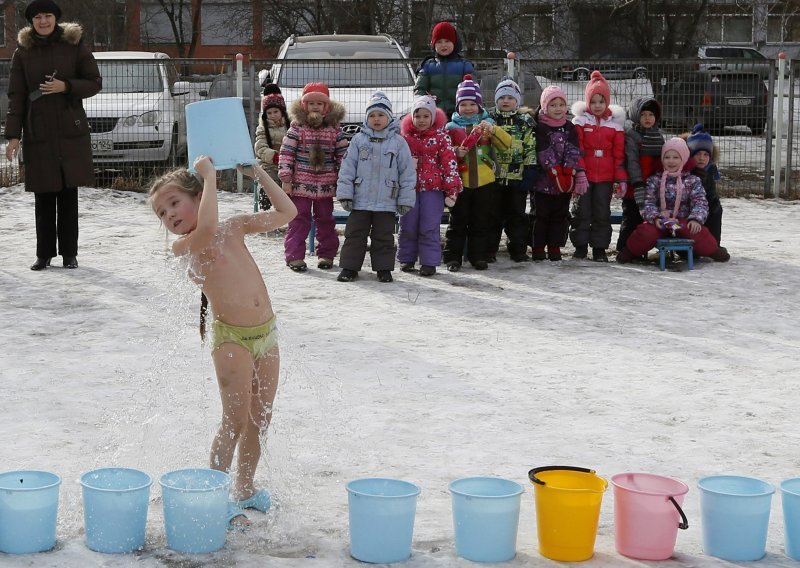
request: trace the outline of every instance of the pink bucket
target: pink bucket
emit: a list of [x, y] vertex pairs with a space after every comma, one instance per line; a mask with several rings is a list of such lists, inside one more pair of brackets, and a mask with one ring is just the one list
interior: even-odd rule
[[663, 560], [672, 556], [676, 541], [678, 529], [688, 529], [688, 523], [686, 517], [681, 508], [688, 486], [681, 481], [667, 477], [645, 473], [619, 473], [610, 478], [614, 488], [615, 542], [617, 551], [624, 556], [644, 560]]

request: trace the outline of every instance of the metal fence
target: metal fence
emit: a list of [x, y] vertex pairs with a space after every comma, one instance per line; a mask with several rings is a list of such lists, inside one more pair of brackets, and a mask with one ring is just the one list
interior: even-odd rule
[[[704, 123], [720, 150], [719, 168], [723, 177], [717, 185], [723, 195], [772, 195], [772, 166], [775, 153], [776, 108], [781, 107], [783, 138], [781, 193], [796, 198], [800, 184], [800, 164], [796, 107], [800, 65], [791, 65], [780, 95], [775, 61], [757, 62], [738, 60], [611, 60], [605, 61], [484, 59], [475, 62], [486, 106], [493, 106], [493, 91], [501, 77], [512, 73], [523, 89], [523, 104], [536, 108], [542, 88], [554, 83], [562, 87], [571, 103], [583, 100], [586, 81], [591, 70], [600, 69], [610, 84], [612, 102], [626, 108], [636, 97], [653, 96], [662, 104], [662, 129], [666, 136], [684, 134], [697, 123]], [[84, 101], [91, 127], [98, 186], [137, 190], [146, 187], [151, 178], [186, 163], [187, 148], [184, 106], [194, 101], [237, 95], [236, 63], [228, 59], [173, 59], [169, 60], [98, 60], [105, 83], [100, 95]], [[260, 110], [259, 72], [266, 71], [281, 87], [288, 104], [299, 96], [304, 83], [323, 80], [331, 87], [331, 97], [345, 104], [348, 113], [343, 127], [351, 134], [363, 119], [363, 111], [373, 90], [380, 88], [388, 94], [398, 115], [408, 111], [413, 97], [414, 72], [419, 60], [269, 60], [254, 60], [244, 66], [242, 76], [242, 102], [252, 139]], [[0, 166], [0, 187], [20, 182], [25, 168], [5, 160], [3, 151]], [[0, 90], [8, 88], [8, 61], [0, 61]], [[223, 178], [222, 187], [235, 188], [231, 175]], [[2, 91], [0, 111], [5, 120], [6, 93]]]

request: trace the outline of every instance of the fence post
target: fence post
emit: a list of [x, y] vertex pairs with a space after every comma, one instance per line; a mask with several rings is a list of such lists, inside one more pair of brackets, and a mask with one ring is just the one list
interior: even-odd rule
[[[242, 82], [242, 67], [243, 55], [240, 53], [236, 53], [236, 96], [241, 100], [243, 95]], [[240, 193], [243, 191], [243, 177], [241, 172], [237, 169], [236, 175], [237, 177], [237, 192]]]
[[773, 197], [779, 198], [780, 194], [780, 180], [781, 170], [783, 163], [782, 157], [783, 135], [783, 103], [785, 84], [785, 80], [784, 76], [785, 70], [785, 54], [781, 52], [778, 56], [777, 105], [775, 115], [776, 119], [775, 140], [775, 151], [773, 173]]
[[787, 197], [790, 195], [792, 188], [792, 174], [793, 152], [794, 121], [795, 117], [794, 108], [794, 102], [795, 98], [794, 91], [795, 78], [794, 67], [788, 59], [786, 63], [789, 70], [789, 81], [788, 85], [789, 89], [788, 109], [787, 132], [786, 161], [786, 173], [784, 179], [784, 191]]
[[506, 65], [507, 75], [516, 81], [515, 62], [516, 56], [515, 52], [509, 51], [506, 56]]

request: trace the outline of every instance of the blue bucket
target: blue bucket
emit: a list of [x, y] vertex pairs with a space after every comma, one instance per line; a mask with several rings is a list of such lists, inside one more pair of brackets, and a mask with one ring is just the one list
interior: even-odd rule
[[15, 554], [24, 554], [47, 551], [55, 547], [59, 488], [62, 478], [52, 473], [41, 471], [13, 471], [0, 474], [0, 552]]
[[355, 559], [372, 563], [389, 563], [402, 561], [410, 558], [417, 497], [421, 490], [416, 484], [401, 480], [381, 478], [366, 478], [348, 482], [346, 487], [348, 494], [351, 554]]
[[701, 492], [701, 511], [704, 553], [731, 561], [752, 561], [760, 559], [765, 555], [766, 543], [772, 494], [776, 491], [771, 484], [755, 478], [736, 476], [710, 476], [698, 480], [698, 487]]
[[162, 489], [165, 528], [168, 548], [182, 553], [208, 553], [218, 550], [224, 546], [227, 534], [227, 514], [228, 496], [231, 480], [227, 473], [210, 469], [183, 469], [163, 474], [159, 482]]
[[205, 100], [188, 104], [185, 108], [187, 128], [188, 164], [192, 173], [195, 159], [202, 154], [211, 158], [216, 170], [230, 169], [240, 165], [251, 165], [257, 163], [246, 120], [241, 99], [234, 97]]
[[507, 479], [491, 477], [471, 477], [453, 481], [449, 487], [452, 497], [452, 504], [456, 551], [459, 556], [475, 562], [503, 562], [515, 558], [521, 496], [524, 488], [519, 484]]
[[139, 470], [124, 468], [103, 468], [84, 473], [80, 479], [83, 495], [85, 530], [87, 547], [95, 551], [105, 553], [128, 553], [144, 548], [145, 534], [150, 488], [152, 481], [150, 476]]
[[785, 552], [787, 556], [795, 560], [800, 560], [800, 478], [791, 478], [783, 481], [780, 486], [782, 498], [782, 503], [784, 522], [785, 544]]

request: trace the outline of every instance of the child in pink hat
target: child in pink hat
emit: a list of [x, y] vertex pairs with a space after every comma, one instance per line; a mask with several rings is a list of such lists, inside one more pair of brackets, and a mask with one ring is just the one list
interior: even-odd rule
[[731, 257], [724, 247], [720, 247], [707, 228], [703, 225], [708, 215], [708, 204], [705, 190], [699, 178], [684, 169], [691, 154], [685, 140], [678, 137], [673, 137], [664, 144], [661, 155], [664, 173], [653, 175], [648, 179], [643, 217], [645, 222], [640, 225], [629, 238], [626, 245], [617, 255], [617, 262], [622, 263], [630, 262], [634, 257], [641, 256], [654, 247], [658, 239], [671, 236], [694, 240], [694, 252], [699, 256], [707, 256], [718, 262], [725, 262]]
[[566, 119], [568, 106], [565, 93], [558, 86], [550, 85], [544, 89], [540, 98], [540, 107], [537, 112], [536, 143], [538, 169], [532, 206], [535, 213], [533, 228], [533, 261], [542, 261], [548, 258], [552, 261], [562, 261], [561, 247], [565, 244], [568, 227], [569, 204], [573, 194], [581, 195], [586, 192], [588, 185], [585, 173], [579, 167], [581, 151], [576, 127]]

